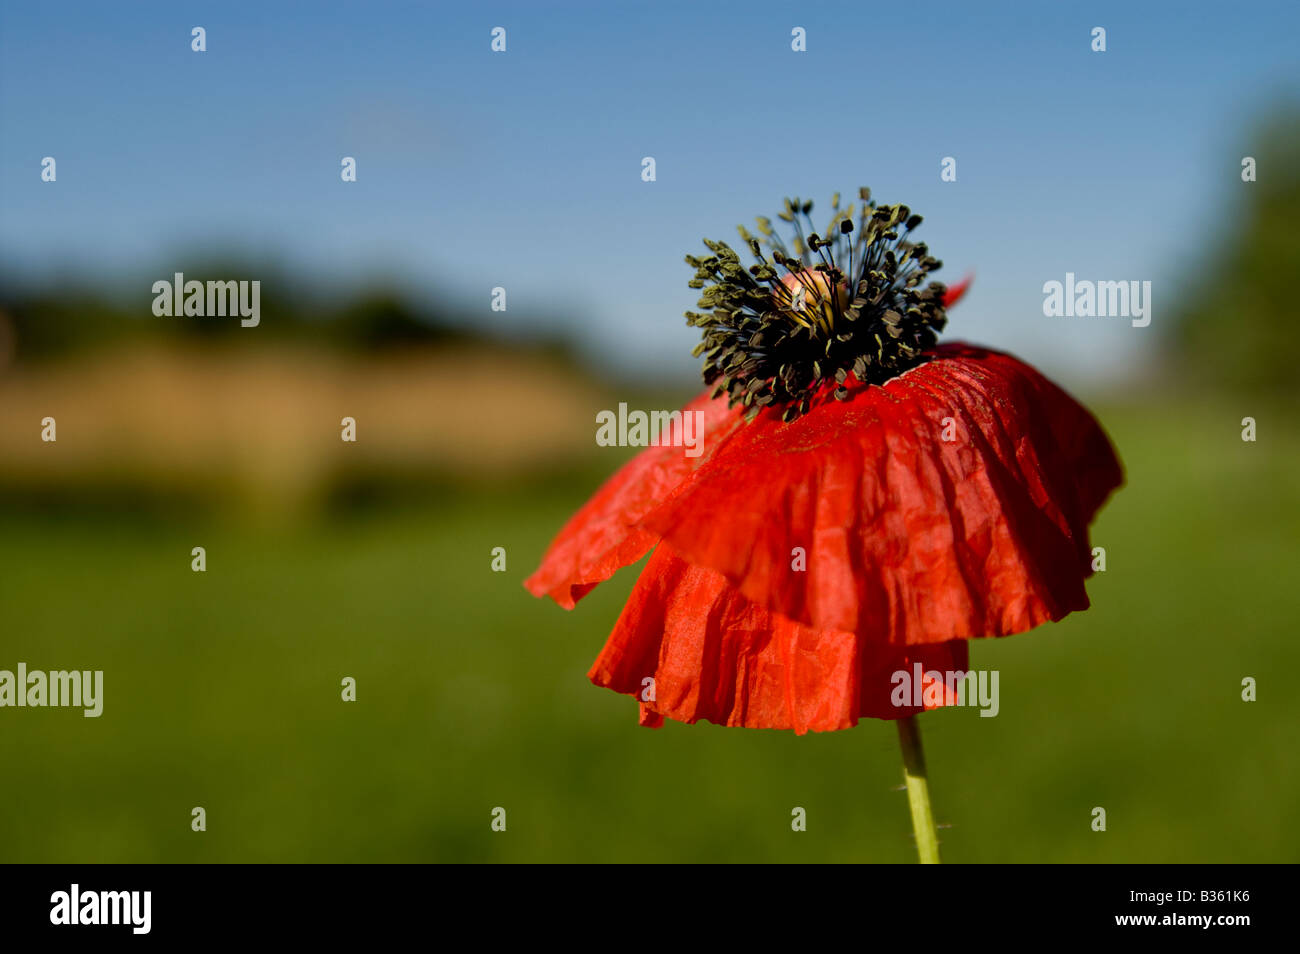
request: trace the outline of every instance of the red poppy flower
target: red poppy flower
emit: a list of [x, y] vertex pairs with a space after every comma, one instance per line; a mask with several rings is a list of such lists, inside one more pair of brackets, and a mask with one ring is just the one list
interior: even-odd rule
[[[694, 259], [705, 314], [687, 313], [704, 332], [706, 391], [682, 410], [699, 413], [703, 452], [696, 458], [671, 445], [648, 447], [614, 475], [562, 530], [525, 586], [567, 608], [615, 571], [654, 550], [590, 675], [592, 682], [638, 698], [643, 725], [675, 720], [806, 732], [849, 728], [863, 716], [894, 720], [952, 702], [950, 687], [939, 683], [901, 706], [893, 695], [895, 672], [965, 672], [968, 640], [1019, 633], [1089, 605], [1083, 582], [1090, 572], [1089, 522], [1123, 476], [1109, 440], [1087, 410], [1029, 366], [1007, 354], [962, 343], [936, 345], [947, 307], [965, 290], [920, 280], [940, 264], [906, 236], [921, 220], [903, 206], [876, 207], [864, 190], [861, 217], [836, 207], [826, 239], [799, 231], [793, 258], [760, 218], [765, 244], [741, 231], [759, 263], [746, 271], [725, 243], [707, 243], [714, 256]], [[812, 205], [788, 200], [782, 218], [800, 224]]]

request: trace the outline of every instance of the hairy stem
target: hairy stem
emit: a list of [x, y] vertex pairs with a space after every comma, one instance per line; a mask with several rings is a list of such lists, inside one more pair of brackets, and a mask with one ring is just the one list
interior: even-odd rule
[[920, 863], [925, 864], [940, 864], [937, 833], [930, 800], [924, 756], [917, 717], [913, 715], [897, 720], [900, 745], [903, 757], [904, 775]]

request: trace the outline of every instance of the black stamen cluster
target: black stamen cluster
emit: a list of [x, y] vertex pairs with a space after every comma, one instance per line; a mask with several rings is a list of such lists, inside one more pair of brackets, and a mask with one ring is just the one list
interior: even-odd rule
[[856, 222], [854, 204], [841, 211], [839, 193], [832, 198], [832, 216], [824, 237], [814, 231], [811, 200], [787, 199], [779, 218], [792, 226], [794, 234], [790, 247], [775, 233], [770, 219], [758, 217], [759, 239], [742, 226], [737, 227], [757, 262], [746, 269], [736, 252], [724, 242], [703, 240], [712, 254], [704, 258], [687, 255], [685, 261], [697, 271], [689, 287], [705, 289], [697, 305], [703, 312], [686, 312], [688, 324], [702, 329], [703, 339], [693, 353], [704, 356], [704, 382], [715, 385], [713, 395], [729, 394], [729, 406], [745, 404], [749, 420], [768, 404], [784, 408], [783, 420], [789, 421], [805, 413], [828, 378], [834, 378], [836, 399], [847, 399], [846, 377], [851, 373], [864, 384], [880, 384], [922, 361], [922, 353], [934, 345], [947, 319], [942, 300], [946, 287], [937, 281], [922, 285], [928, 273], [942, 267], [923, 243], [910, 243], [908, 236], [923, 220], [904, 205], [877, 206], [863, 187]]

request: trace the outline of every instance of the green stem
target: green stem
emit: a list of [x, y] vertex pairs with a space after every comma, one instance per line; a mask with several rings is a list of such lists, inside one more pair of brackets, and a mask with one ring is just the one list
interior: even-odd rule
[[904, 773], [914, 831], [920, 862], [924, 864], [940, 864], [937, 834], [930, 801], [924, 756], [917, 719], [915, 715], [897, 720], [900, 745], [903, 757]]

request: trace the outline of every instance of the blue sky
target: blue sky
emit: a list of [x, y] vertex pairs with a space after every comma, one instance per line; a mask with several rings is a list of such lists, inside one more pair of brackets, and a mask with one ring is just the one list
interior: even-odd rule
[[[579, 335], [606, 362], [668, 377], [692, 373], [694, 335], [680, 315], [696, 301], [682, 257], [706, 236], [732, 240], [736, 224], [775, 213], [788, 193], [818, 200], [868, 184], [881, 201], [904, 201], [927, 218], [919, 234], [945, 263], [945, 280], [976, 271], [974, 291], [952, 314], [949, 334], [1014, 351], [1075, 386], [1125, 380], [1149, 362], [1178, 283], [1196, 269], [1227, 206], [1241, 199], [1239, 163], [1260, 110], [1297, 90], [1296, 4], [1096, 3], [857, 3], [392, 4], [174, 3], [6, 5], [0, 15], [0, 266], [38, 278], [83, 273], [111, 283], [141, 274], [141, 310], [151, 302], [146, 279], [169, 276], [168, 262], [183, 248], [234, 248], [332, 282], [390, 277], [421, 295], [471, 304], [487, 326], [508, 329], [538, 313]], [[1082, 278], [1152, 280], [1154, 322], [1143, 330], [1122, 321], [1044, 318], [1042, 283], [1070, 271]], [[489, 311], [490, 288], [507, 287], [509, 311]], [[359, 182], [340, 182], [342, 156], [357, 158]], [[40, 182], [40, 159], [57, 158], [58, 183]], [[958, 181], [940, 182], [940, 159], [957, 158]], [[507, 53], [490, 52], [492, 27], [507, 28]], [[191, 27], [207, 29], [207, 53], [190, 51]], [[1106, 27], [1108, 52], [1090, 51], [1092, 27]], [[808, 52], [789, 49], [793, 26], [806, 28]], [[641, 157], [655, 157], [657, 181], [641, 181]]]

